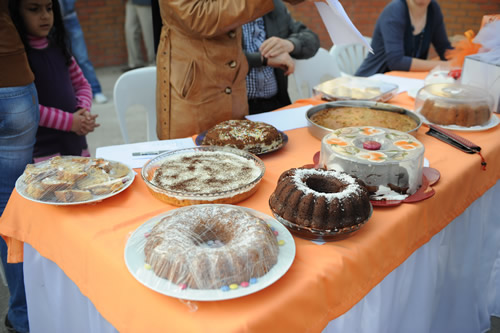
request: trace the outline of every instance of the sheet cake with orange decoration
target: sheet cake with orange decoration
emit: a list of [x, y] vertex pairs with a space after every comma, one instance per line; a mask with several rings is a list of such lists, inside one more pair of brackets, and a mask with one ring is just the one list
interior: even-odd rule
[[323, 138], [321, 146], [320, 165], [327, 169], [332, 169], [345, 172], [356, 177], [364, 182], [371, 195], [371, 200], [401, 200], [416, 192], [422, 184], [422, 179], [425, 147], [416, 138], [405, 132], [380, 127], [362, 126], [360, 127], [347, 127], [335, 130]]

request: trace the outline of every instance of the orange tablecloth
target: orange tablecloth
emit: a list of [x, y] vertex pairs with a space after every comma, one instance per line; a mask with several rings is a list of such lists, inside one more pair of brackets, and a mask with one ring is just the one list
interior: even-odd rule
[[[95, 204], [76, 206], [50, 206], [28, 201], [14, 191], [0, 221], [0, 232], [8, 241], [10, 259], [22, 260], [22, 242], [27, 242], [43, 256], [55, 262], [92, 302], [100, 313], [121, 332], [204, 331], [224, 332], [233, 331], [260, 332], [264, 331], [319, 332], [333, 319], [349, 310], [388, 274], [462, 212], [475, 200], [500, 179], [500, 127], [481, 132], [460, 132], [463, 136], [482, 147], [482, 153], [488, 163], [486, 171], [481, 170], [479, 156], [466, 154], [425, 134], [427, 127], [421, 127], [416, 136], [426, 147], [425, 155], [432, 166], [441, 172], [441, 178], [435, 186], [436, 194], [426, 201], [387, 208], [375, 208], [372, 217], [366, 225], [347, 239], [320, 245], [295, 237], [297, 250], [295, 259], [289, 271], [279, 280], [264, 290], [242, 298], [215, 302], [194, 302], [197, 307], [196, 311], [179, 300], [156, 293], [136, 281], [127, 269], [124, 260], [124, 249], [127, 238], [137, 227], [152, 217], [173, 208], [153, 198], [139, 175], [129, 189], [116, 196]], [[288, 131], [289, 143], [280, 151], [261, 157], [266, 166], [266, 173], [256, 194], [239, 204], [270, 214], [268, 199], [275, 186], [278, 176], [286, 169], [311, 163], [313, 155], [320, 150], [320, 141], [309, 134], [306, 128]], [[412, 109], [413, 101], [401, 93], [390, 102]], [[294, 106], [321, 103], [312, 99], [298, 101]]]

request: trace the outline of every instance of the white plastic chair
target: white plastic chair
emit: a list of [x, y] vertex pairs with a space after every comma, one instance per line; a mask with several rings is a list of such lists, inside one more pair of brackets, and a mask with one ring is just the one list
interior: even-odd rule
[[[348, 75], [354, 75], [356, 71], [360, 66], [364, 59], [367, 55], [369, 51], [363, 44], [348, 44], [344, 45], [333, 45], [329, 52], [334, 58], [341, 75], [343, 76]], [[371, 42], [371, 37], [364, 37], [370, 44]]]
[[289, 79], [289, 94], [293, 102], [297, 99], [308, 98], [312, 97], [314, 87], [320, 83], [340, 76], [340, 73], [334, 62], [333, 58], [326, 49], [320, 48], [316, 54], [312, 58], [300, 60], [295, 60], [295, 70]]
[[156, 132], [156, 66], [147, 67], [131, 70], [121, 75], [116, 82], [114, 86], [114, 105], [123, 139], [126, 144], [130, 143], [126, 121], [126, 114], [128, 109], [133, 106], [141, 106], [147, 111], [147, 117], [146, 128], [148, 141], [153, 141], [158, 140]]

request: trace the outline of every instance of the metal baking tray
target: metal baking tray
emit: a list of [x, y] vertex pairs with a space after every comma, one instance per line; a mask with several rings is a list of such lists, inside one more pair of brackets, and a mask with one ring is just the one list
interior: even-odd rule
[[[414, 129], [406, 132], [410, 134], [415, 134], [422, 124], [422, 119], [415, 112], [396, 106], [389, 104], [370, 101], [365, 101], [351, 100], [349, 101], [340, 101], [330, 102], [318, 105], [311, 108], [306, 112], [306, 120], [307, 118], [309, 133], [321, 140], [325, 135], [330, 133], [334, 130], [317, 124], [312, 121], [311, 118], [314, 114], [324, 109], [330, 108], [347, 107], [364, 107], [376, 110], [393, 112], [407, 115], [416, 121], [417, 125]], [[367, 124], [363, 126], [371, 126], [373, 125]]]

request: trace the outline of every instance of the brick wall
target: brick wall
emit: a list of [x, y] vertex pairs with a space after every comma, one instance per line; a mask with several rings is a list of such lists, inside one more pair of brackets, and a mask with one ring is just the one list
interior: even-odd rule
[[124, 33], [125, 4], [124, 0], [78, 0], [76, 3], [76, 8], [85, 38], [90, 58], [95, 67], [99, 67], [115, 65], [126, 65], [127, 59], [126, 47]]
[[[124, 0], [77, 0], [77, 9], [86, 40], [90, 58], [95, 67], [118, 65], [125, 65], [127, 61], [126, 49], [124, 37], [124, 19], [125, 15]], [[483, 14], [500, 14], [500, 0], [439, 0], [444, 15], [448, 36], [461, 35], [468, 29], [473, 29], [477, 34]], [[372, 36], [377, 17], [389, 0], [340, 0], [350, 18], [363, 35]], [[322, 47], [329, 49], [332, 45], [330, 39], [313, 2], [308, 1], [298, 5], [289, 7], [294, 17], [304, 23], [319, 35]]]
[[[457, 35], [463, 35], [464, 32], [471, 29], [477, 33], [479, 29], [483, 15], [488, 14], [500, 14], [500, 0], [438, 0], [444, 15], [447, 32], [450, 37]], [[366, 36], [372, 36], [376, 20], [385, 6], [391, 0], [340, 0], [346, 12], [360, 32]], [[288, 6], [294, 17], [304, 23], [319, 35], [322, 47], [328, 49], [333, 45], [322, 23], [316, 8], [313, 2], [305, 2], [295, 6]]]

